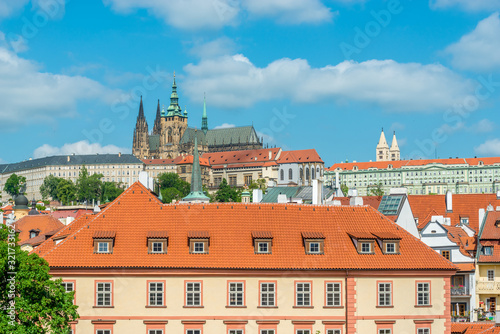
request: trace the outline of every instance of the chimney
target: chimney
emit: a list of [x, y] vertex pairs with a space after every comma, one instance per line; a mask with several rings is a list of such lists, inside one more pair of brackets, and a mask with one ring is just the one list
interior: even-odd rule
[[270, 149], [268, 153], [269, 159], [270, 161], [272, 158], [272, 153]]
[[484, 208], [480, 208], [478, 213], [479, 217], [479, 229], [480, 231], [484, 223], [485, 214], [485, 210]]
[[322, 181], [318, 180], [319, 179], [315, 179], [313, 180], [312, 181], [312, 203], [313, 205], [317, 205], [322, 204]]
[[500, 199], [500, 190], [498, 191], [497, 191], [496, 195], [497, 199]]
[[70, 156], [68, 154], [67, 158], [67, 162], [70, 162]]
[[362, 206], [363, 204], [363, 198], [359, 196], [354, 196], [356, 197], [351, 197], [350, 200], [350, 205], [353, 206]]
[[253, 203], [260, 203], [262, 200], [263, 194], [261, 189], [254, 189], [253, 192], [253, 200], [252, 198]]
[[287, 198], [286, 194], [279, 194], [277, 199], [278, 203], [287, 203]]
[[445, 197], [446, 205], [446, 211], [449, 212], [453, 212], [452, 199], [452, 193], [449, 189], [446, 193], [446, 199]]
[[335, 176], [335, 188], [336, 190], [335, 197], [342, 197], [344, 196], [341, 190], [339, 176], [339, 171], [336, 171]]
[[118, 152], [118, 157], [121, 157], [121, 152]]

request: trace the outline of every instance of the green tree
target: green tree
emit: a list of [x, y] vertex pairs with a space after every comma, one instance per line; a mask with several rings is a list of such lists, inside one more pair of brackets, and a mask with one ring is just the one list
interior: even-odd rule
[[267, 183], [265, 179], [258, 179], [256, 180], [252, 180], [252, 181], [248, 187], [249, 190], [257, 189], [261, 189], [264, 194], [267, 188], [266, 183]]
[[53, 200], [60, 200], [57, 196], [57, 187], [60, 181], [64, 179], [60, 178], [59, 178], [52, 175], [48, 175], [44, 180], [42, 185], [40, 187], [40, 192], [44, 200], [50, 198]]
[[160, 187], [163, 200], [164, 203], [171, 203], [173, 199], [178, 200], [188, 195], [190, 191], [190, 184], [186, 181], [181, 179], [178, 174], [174, 173], [163, 173], [158, 176], [158, 182]]
[[25, 334], [67, 334], [71, 328], [69, 322], [78, 319], [77, 306], [73, 304], [74, 292], [67, 293], [62, 285], [61, 279], [53, 280], [49, 272], [49, 266], [47, 262], [35, 254], [30, 254], [20, 249], [16, 242], [17, 238], [10, 227], [0, 226], [0, 333]]
[[124, 190], [121, 184], [117, 184], [114, 182], [103, 182], [102, 184], [101, 197], [101, 201], [103, 202], [107, 202], [112, 201], [118, 197]]
[[215, 201], [220, 202], [241, 202], [241, 192], [236, 190], [234, 187], [229, 186], [226, 179], [224, 178], [221, 183], [220, 182], [219, 188], [215, 194]]
[[347, 185], [345, 184], [341, 184], [341, 190], [344, 196], [347, 197], [348, 195], [348, 191], [349, 189]]
[[14, 173], [9, 177], [5, 183], [4, 190], [7, 193], [13, 197], [19, 195], [21, 190], [22, 186], [26, 184], [26, 178], [22, 176], [19, 176]]
[[93, 200], [98, 200], [100, 197], [102, 188], [102, 184], [101, 179], [104, 176], [101, 174], [94, 174], [90, 176], [89, 175], [85, 165], [83, 165], [78, 178], [76, 182], [77, 196], [78, 201], [87, 201], [87, 203]]
[[59, 182], [57, 189], [57, 197], [64, 205], [68, 205], [71, 202], [76, 200], [77, 189], [73, 182], [69, 180], [64, 179]]
[[370, 195], [374, 196], [378, 196], [379, 197], [384, 196], [384, 191], [382, 187], [382, 183], [378, 183], [377, 186], [371, 189], [370, 190]]

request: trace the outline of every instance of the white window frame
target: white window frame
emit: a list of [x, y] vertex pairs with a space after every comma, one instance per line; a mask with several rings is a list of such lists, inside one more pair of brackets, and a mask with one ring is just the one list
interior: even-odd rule
[[309, 282], [296, 282], [296, 306], [303, 307], [308, 307], [312, 305], [311, 302], [311, 283]]
[[297, 329], [296, 332], [296, 334], [311, 334], [311, 330], [309, 329]]
[[327, 282], [326, 285], [326, 306], [336, 307], [340, 307], [342, 305], [341, 294], [341, 283], [339, 282]]
[[[96, 306], [101, 307], [113, 306], [112, 305], [112, 295], [113, 287], [111, 282], [96, 282]], [[99, 302], [99, 298], [101, 294], [102, 296], [102, 301], [101, 305]], [[106, 303], [106, 296], [108, 296], [109, 294], [109, 303]], [[109, 291], [106, 291], [106, 286], [109, 285]], [[102, 287], [102, 290], [100, 290], [100, 287]]]
[[495, 281], [495, 270], [493, 269], [488, 269], [487, 272], [487, 280], [490, 281]]
[[[186, 288], [185, 286], [186, 292], [186, 306], [201, 306], [202, 301], [201, 300], [201, 282], [186, 282]], [[198, 303], [196, 303], [196, 297], [198, 297]], [[192, 300], [190, 301], [190, 296]]]
[[[314, 254], [319, 254], [320, 252], [320, 243], [318, 242], [309, 242], [309, 253]], [[317, 249], [313, 250], [313, 246], [314, 245], [316, 245], [316, 247], [314, 247], [315, 248]]]
[[275, 334], [275, 330], [273, 329], [261, 329], [259, 333], [262, 334]]
[[379, 329], [378, 332], [378, 334], [392, 334], [392, 329]]
[[326, 334], [339, 334], [343, 333], [341, 331], [341, 329], [327, 329]]
[[[205, 243], [203, 242], [195, 241], [193, 245], [193, 253], [205, 253]], [[201, 250], [198, 248], [197, 250], [197, 246], [198, 246], [201, 245]]]
[[187, 329], [186, 332], [186, 334], [201, 334], [201, 329]]
[[[417, 305], [420, 306], [426, 306], [430, 305], [431, 301], [430, 300], [430, 283], [428, 282], [418, 282], [417, 285]], [[421, 285], [423, 290], [419, 290]], [[428, 287], [426, 288], [424, 290], [424, 287]]]
[[[269, 242], [264, 242], [260, 241], [262, 242], [258, 242], [257, 246], [258, 252], [259, 253], [270, 253], [270, 247]], [[265, 246], [265, 250], [263, 250], [264, 247], [260, 247], [263, 246], [265, 245]]]
[[[97, 253], [107, 253], [111, 252], [109, 251], [110, 247], [109, 246], [109, 242], [103, 242], [99, 241], [97, 247]], [[105, 245], [106, 247], [101, 248], [101, 246], [103, 246]]]
[[109, 329], [97, 329], [96, 332], [96, 334], [111, 334], [111, 330]]
[[377, 288], [378, 294], [378, 306], [392, 306], [392, 283], [390, 282], [381, 282], [379, 283], [378, 284], [378, 290]]
[[[164, 247], [164, 242], [158, 241], [153, 241], [151, 247], [151, 252], [154, 253], [162, 253], [164, 252], [163, 245]], [[159, 244], [160, 246], [160, 250], [155, 250], [155, 246]]]
[[[272, 282], [264, 282], [260, 283], [260, 306], [265, 307], [272, 307], [276, 306], [276, 283]], [[272, 285], [272, 291], [269, 290]], [[265, 292], [264, 290], [264, 286], [266, 290]]]
[[[392, 242], [388, 242], [384, 245], [386, 246], [385, 251], [388, 254], [395, 254], [396, 252], [396, 243]], [[393, 249], [391, 250], [393, 251], [389, 250], [389, 245], [391, 245]]]
[[230, 282], [228, 287], [229, 299], [229, 306], [244, 306], [244, 293], [245, 289], [244, 284], [243, 282]]
[[[165, 286], [164, 282], [149, 282], [148, 287], [148, 300], [149, 306], [164, 306], [164, 300]], [[158, 290], [158, 286], [161, 286], [161, 290]], [[152, 288], [154, 285], [154, 291]], [[153, 298], [153, 303], [152, 300], [152, 296]]]
[[418, 328], [417, 330], [417, 334], [430, 334], [430, 328]]
[[164, 333], [163, 329], [149, 329], [148, 332], [148, 334], [164, 334]]
[[[360, 249], [360, 253], [367, 254], [373, 253], [372, 252], [372, 243], [370, 242], [361, 242]], [[365, 251], [364, 248], [365, 245], [368, 245], [368, 251]]]
[[228, 334], [243, 334], [243, 330], [241, 329], [229, 329], [228, 332]]

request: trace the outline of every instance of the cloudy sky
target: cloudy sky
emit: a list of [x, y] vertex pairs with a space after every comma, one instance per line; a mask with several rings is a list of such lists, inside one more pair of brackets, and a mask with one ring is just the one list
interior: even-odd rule
[[316, 148], [327, 165], [344, 160], [368, 161], [375, 158], [375, 147], [383, 126], [389, 143], [395, 130], [403, 158], [463, 157], [500, 155], [500, 0], [434, 0], [426, 1], [392, 0], [105, 0], [101, 1], [59, 0], [0, 0], [0, 162], [12, 162], [54, 154], [130, 152], [140, 96], [143, 96], [147, 120], [152, 129], [157, 103], [168, 105], [174, 70], [176, 74], [181, 107], [187, 108], [190, 126], [200, 127], [203, 97], [206, 93], [209, 128], [254, 125], [267, 144], [288, 149]]

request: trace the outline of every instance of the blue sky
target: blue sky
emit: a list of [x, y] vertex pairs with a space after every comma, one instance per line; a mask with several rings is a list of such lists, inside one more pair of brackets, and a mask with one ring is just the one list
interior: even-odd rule
[[139, 95], [143, 95], [146, 117], [151, 130], [158, 100], [168, 107], [172, 80], [175, 70], [181, 106], [187, 108], [190, 126], [200, 127], [203, 96], [206, 92], [209, 127], [254, 125], [269, 145], [292, 149], [315, 148], [327, 165], [346, 160], [367, 161], [375, 158], [375, 147], [383, 126], [390, 145], [392, 131], [396, 131], [402, 158], [500, 156], [499, 113], [500, 97], [500, 0], [363, 1], [347, 0], [97, 0], [0, 0], [0, 139], [2, 143], [0, 162], [13, 162], [52, 154], [130, 152], [139, 103]]

